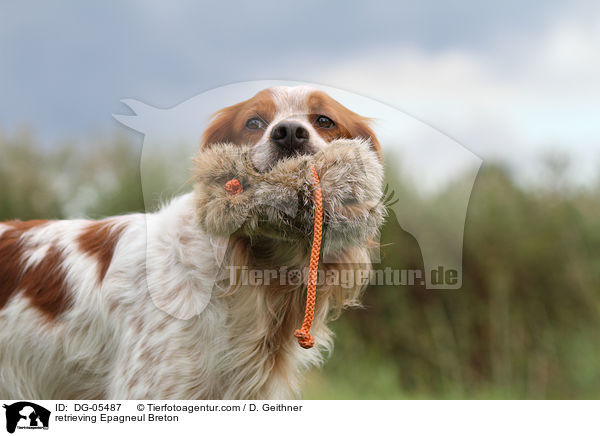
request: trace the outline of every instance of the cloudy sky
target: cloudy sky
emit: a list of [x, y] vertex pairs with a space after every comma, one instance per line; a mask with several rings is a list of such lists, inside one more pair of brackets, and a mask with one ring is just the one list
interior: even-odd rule
[[11, 132], [22, 126], [32, 127], [42, 142], [51, 144], [65, 138], [83, 138], [94, 134], [125, 130], [110, 115], [125, 111], [119, 100], [132, 97], [158, 107], [169, 108], [209, 89], [236, 82], [263, 79], [297, 80], [332, 86], [366, 96], [402, 110], [457, 140], [486, 160], [499, 158], [522, 170], [535, 157], [554, 149], [571, 156], [579, 179], [591, 179], [600, 166], [600, 3], [591, 1], [498, 2], [460, 1], [449, 2], [315, 1], [295, 2], [270, 1], [256, 2], [153, 2], [141, 1], [93, 3], [76, 1], [36, 2], [0, 2], [0, 130]]

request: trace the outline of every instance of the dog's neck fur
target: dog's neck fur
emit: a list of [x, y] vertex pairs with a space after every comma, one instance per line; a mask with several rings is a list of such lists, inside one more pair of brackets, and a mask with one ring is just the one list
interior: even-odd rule
[[[322, 364], [323, 353], [332, 349], [332, 334], [325, 324], [329, 309], [326, 290], [320, 290], [313, 330], [317, 345], [314, 349], [305, 350], [298, 345], [293, 333], [301, 324], [304, 311], [305, 283], [289, 285], [279, 276], [270, 279], [270, 283], [258, 284], [245, 282], [239, 273], [237, 283], [231, 283], [231, 265], [236, 265], [238, 273], [242, 270], [276, 271], [284, 276], [291, 270], [302, 271], [307, 267], [309, 244], [305, 241], [286, 241], [255, 234], [251, 238], [242, 232], [232, 235], [226, 255], [221, 264], [213, 257], [207, 262], [207, 252], [210, 236], [202, 233], [189, 206], [195, 203], [190, 194], [177, 200], [158, 214], [156, 222], [149, 221], [149, 244], [153, 245], [152, 234], [163, 252], [156, 256], [156, 264], [149, 259], [149, 286], [151, 294], [159, 293], [166, 298], [167, 311], [175, 307], [189, 308], [197, 307], [196, 293], [183, 291], [177, 296], [165, 290], [173, 289], [174, 283], [161, 283], [152, 281], [154, 270], [159, 281], [164, 275], [162, 268], [181, 270], [180, 277], [193, 277], [201, 270], [205, 286], [207, 273], [222, 278], [215, 282], [209, 305], [199, 317], [210, 316], [212, 306], [225, 307], [226, 317], [219, 341], [221, 369], [217, 382], [208, 391], [209, 397], [228, 398], [288, 398], [298, 393], [301, 374], [310, 366]], [[165, 232], [161, 221], [173, 222], [174, 214], [179, 222], [175, 233]], [[176, 301], [183, 297], [187, 301]]]

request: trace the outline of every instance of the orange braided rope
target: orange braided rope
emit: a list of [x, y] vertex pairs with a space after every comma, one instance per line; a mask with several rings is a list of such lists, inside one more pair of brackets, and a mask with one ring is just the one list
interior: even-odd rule
[[314, 195], [313, 200], [315, 204], [314, 225], [314, 233], [311, 251], [307, 284], [307, 292], [305, 314], [301, 328], [295, 331], [294, 334], [301, 346], [306, 349], [314, 347], [314, 337], [309, 333], [314, 319], [314, 314], [316, 298], [316, 287], [318, 267], [322, 237], [323, 212], [322, 201], [322, 192], [318, 175], [315, 167], [311, 164], [314, 183]]

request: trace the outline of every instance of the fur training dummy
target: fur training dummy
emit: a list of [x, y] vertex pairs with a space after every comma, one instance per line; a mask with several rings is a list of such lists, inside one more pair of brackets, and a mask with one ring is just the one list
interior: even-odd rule
[[269, 171], [259, 172], [254, 168], [252, 148], [225, 144], [216, 144], [200, 153], [196, 159], [196, 185], [195, 190], [199, 224], [203, 231], [212, 236], [226, 237], [240, 231], [252, 237], [259, 233], [277, 239], [289, 240], [293, 243], [300, 244], [308, 240], [307, 236], [313, 234], [308, 276], [305, 315], [301, 328], [294, 333], [303, 348], [311, 348], [315, 343], [310, 331], [315, 313], [317, 271], [322, 251], [324, 259], [353, 246], [364, 246], [376, 236], [386, 214], [382, 200], [383, 169], [376, 154], [372, 151], [368, 142], [361, 140], [338, 140], [313, 155], [301, 155], [281, 160]]
[[[355, 244], [364, 244], [367, 240], [376, 236], [385, 216], [385, 207], [382, 201], [383, 168], [367, 140], [335, 140], [327, 147], [313, 155], [302, 155], [279, 161], [270, 171], [260, 172], [255, 169], [252, 160], [252, 148], [226, 144], [217, 144], [199, 153], [196, 158], [196, 183], [195, 188], [199, 225], [208, 235], [229, 236], [240, 229], [250, 235], [268, 228], [283, 238], [305, 238], [313, 232], [314, 211], [312, 198], [314, 186], [311, 164], [315, 167], [319, 177], [322, 191], [324, 219], [323, 226], [323, 255], [327, 256]], [[224, 186], [233, 180], [235, 184], [235, 193], [229, 192]]]

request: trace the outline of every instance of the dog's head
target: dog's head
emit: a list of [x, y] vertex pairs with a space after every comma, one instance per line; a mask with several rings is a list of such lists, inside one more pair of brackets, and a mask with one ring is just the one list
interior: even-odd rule
[[[229, 285], [222, 286], [238, 319], [257, 318], [257, 314], [265, 314], [263, 327], [257, 329], [266, 344], [272, 344], [278, 348], [286, 340], [294, 340], [292, 333], [302, 322], [304, 314], [303, 282], [289, 279], [290, 272], [300, 274], [308, 263], [314, 214], [310, 200], [314, 180], [309, 163], [320, 173], [324, 210], [326, 217], [323, 251], [328, 253], [327, 260], [320, 268], [327, 275], [341, 277], [342, 271], [353, 270], [369, 271], [374, 236], [385, 214], [380, 202], [383, 173], [380, 144], [369, 126], [369, 119], [351, 111], [325, 93], [306, 86], [296, 87], [277, 87], [263, 90], [251, 98], [218, 111], [202, 138], [202, 149], [197, 157], [196, 190], [198, 221], [206, 233], [217, 236], [213, 241], [219, 259], [224, 265], [264, 271], [275, 268], [277, 279], [254, 285], [244, 282], [241, 276], [228, 277]], [[314, 317], [313, 331], [321, 347], [329, 346], [329, 331], [324, 323], [328, 315], [338, 316], [343, 307], [356, 305], [365, 283], [358, 280], [347, 286], [334, 280], [319, 286], [319, 302]], [[223, 188], [235, 176], [244, 188], [233, 196]], [[254, 287], [257, 292], [246, 292], [248, 286]], [[377, 216], [371, 225], [368, 217]], [[366, 197], [359, 193], [369, 191]]]
[[263, 90], [250, 99], [225, 108], [217, 112], [202, 138], [202, 148], [217, 143], [232, 143], [240, 145], [253, 145], [255, 150], [253, 159], [257, 169], [264, 171], [270, 168], [280, 159], [300, 154], [312, 154], [325, 147], [333, 140], [343, 138], [351, 139], [362, 138], [370, 140], [375, 152], [381, 157], [380, 145], [369, 125], [369, 119], [354, 113], [333, 99], [325, 93], [306, 86], [298, 87], [276, 87]]

